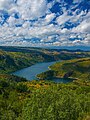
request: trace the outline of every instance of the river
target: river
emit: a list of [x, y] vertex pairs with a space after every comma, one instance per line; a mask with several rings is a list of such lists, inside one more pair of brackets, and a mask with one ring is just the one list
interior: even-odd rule
[[[21, 77], [26, 78], [28, 80], [32, 81], [33, 80], [37, 80], [36, 75], [46, 71], [47, 70], [49, 69], [47, 68], [56, 62], [44, 62], [42, 63], [38, 63], [29, 67], [19, 70], [11, 74]], [[53, 79], [52, 81], [56, 82], [57, 83], [66, 83], [74, 81], [71, 79], [57, 78], [59, 79]]]

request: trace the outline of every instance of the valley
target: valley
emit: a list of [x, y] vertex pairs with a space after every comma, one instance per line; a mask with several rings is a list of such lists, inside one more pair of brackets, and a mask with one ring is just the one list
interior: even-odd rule
[[[8, 47], [1, 47], [0, 50], [0, 120], [89, 120], [90, 118], [90, 52], [88, 51], [73, 51], [52, 49], [30, 48]], [[42, 72], [36, 76], [41, 80], [34, 80], [30, 81], [22, 77], [19, 77], [15, 75], [11, 75], [12, 72], [34, 65], [37, 63], [48, 62], [53, 62], [51, 61], [55, 61], [55, 63], [51, 64], [48, 70], [44, 72], [40, 71]], [[54, 78], [63, 78], [68, 79], [66, 78], [71, 78], [76, 79], [69, 83], [58, 83], [52, 80]]]
[[90, 80], [90, 58], [83, 58], [79, 59], [76, 59], [63, 61], [61, 62], [57, 62], [49, 67], [49, 70], [38, 75], [36, 76], [40, 79], [48, 79], [52, 78], [50, 79], [57, 78], [73, 78], [79, 80], [77, 79], [86, 80]]

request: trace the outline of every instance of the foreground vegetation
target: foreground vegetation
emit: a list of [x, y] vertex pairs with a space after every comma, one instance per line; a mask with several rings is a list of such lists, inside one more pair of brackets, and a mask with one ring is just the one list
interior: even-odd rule
[[89, 120], [90, 118], [90, 83], [89, 81], [83, 82], [77, 82], [66, 84], [59, 84], [53, 83], [46, 81], [34, 81], [30, 82], [20, 78], [14, 76], [6, 75], [1, 75], [0, 78], [0, 120]]
[[[90, 52], [77, 52], [63, 51], [51, 50], [43, 49], [35, 48], [37, 49], [31, 48], [20, 48], [20, 49], [16, 47], [15, 48], [11, 47], [3, 47], [0, 51], [0, 120], [90, 120], [90, 67]], [[18, 77], [13, 75], [9, 75], [10, 72], [29, 66], [38, 62], [46, 61], [61, 60], [59, 59], [63, 59], [66, 61], [61, 62], [57, 62], [57, 63], [50, 67], [50, 70], [37, 76], [41, 78], [46, 80], [36, 81], [34, 80], [30, 82], [23, 78]], [[79, 78], [71, 83], [65, 84], [58, 84], [51, 82], [50, 82], [45, 79], [51, 79], [54, 77], [63, 77], [68, 78], [66, 77]], [[80, 58], [78, 59], [68, 60], [66, 59], [71, 59], [73, 58]]]

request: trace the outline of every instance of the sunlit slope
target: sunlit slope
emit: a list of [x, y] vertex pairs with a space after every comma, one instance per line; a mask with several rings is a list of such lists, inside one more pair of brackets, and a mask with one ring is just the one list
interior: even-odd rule
[[90, 80], [90, 58], [84, 58], [80, 59], [68, 60], [66, 61], [58, 62], [55, 64], [51, 66], [50, 65], [50, 70], [38, 75], [39, 78], [42, 79], [46, 78], [51, 75], [51, 79], [52, 77], [63, 78], [73, 78], [85, 80]]
[[[22, 68], [30, 66], [38, 62], [41, 62], [46, 60], [46, 54], [43, 58], [42, 54], [36, 53], [37, 54], [29, 53], [15, 52], [10, 52], [0, 51], [0, 73], [4, 73], [2, 72], [6, 73], [14, 71]], [[48, 56], [47, 58], [49, 58]]]
[[0, 47], [0, 73], [7, 73], [11, 72], [27, 67], [39, 62], [47, 62], [52, 61], [65, 60], [76, 59], [74, 58], [90, 57], [90, 52], [80, 51], [77, 52], [75, 51], [62, 50], [61, 52], [61, 50], [53, 49], [48, 49], [34, 48], [30, 48], [14, 47]]

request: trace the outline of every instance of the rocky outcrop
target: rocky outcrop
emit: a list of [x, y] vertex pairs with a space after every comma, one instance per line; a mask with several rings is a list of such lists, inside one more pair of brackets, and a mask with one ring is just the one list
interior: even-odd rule
[[65, 74], [64, 74], [63, 78], [67, 78], [71, 76], [72, 75], [74, 71], [70, 71], [68, 72]]

